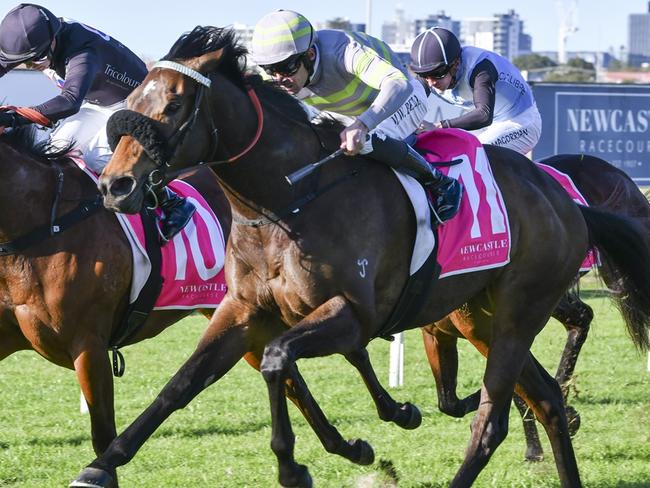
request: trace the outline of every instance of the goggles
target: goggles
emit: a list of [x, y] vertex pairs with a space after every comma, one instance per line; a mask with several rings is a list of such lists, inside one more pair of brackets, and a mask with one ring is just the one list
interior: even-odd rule
[[300, 53], [302, 54], [295, 55], [282, 62], [270, 65], [259, 66], [270, 76], [279, 75], [287, 77], [290, 77], [296, 74], [302, 65], [304, 53]]
[[445, 66], [426, 72], [422, 73], [418, 73], [418, 76], [424, 79], [434, 79], [438, 80], [443, 78], [449, 73], [451, 69], [451, 65], [445, 65]]

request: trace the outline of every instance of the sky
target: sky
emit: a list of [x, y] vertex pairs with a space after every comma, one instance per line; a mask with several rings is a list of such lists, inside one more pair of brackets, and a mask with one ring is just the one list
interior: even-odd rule
[[[345, 17], [354, 22], [366, 22], [368, 0], [228, 0], [129, 0], [35, 0], [58, 16], [71, 18], [97, 28], [119, 40], [137, 54], [148, 59], [161, 58], [181, 34], [197, 25], [227, 26], [237, 22], [253, 26], [260, 17], [273, 10], [283, 8], [299, 11], [314, 23], [337, 17]], [[530, 0], [526, 1], [504, 0], [451, 0], [448, 5], [430, 0], [402, 0], [398, 3], [404, 10], [407, 18], [422, 18], [442, 10], [456, 20], [464, 18], [488, 16], [514, 9], [524, 22], [524, 30], [533, 37], [533, 51], [557, 51], [559, 18], [557, 2], [569, 4], [571, 0]], [[612, 47], [617, 54], [621, 45], [627, 45], [628, 17], [630, 13], [648, 13], [647, 0], [578, 0], [577, 21], [578, 30], [567, 40], [567, 51], [609, 51]], [[382, 22], [394, 19], [396, 0], [372, 0], [371, 33], [380, 36]], [[0, 0], [0, 15], [4, 15], [19, 2]]]

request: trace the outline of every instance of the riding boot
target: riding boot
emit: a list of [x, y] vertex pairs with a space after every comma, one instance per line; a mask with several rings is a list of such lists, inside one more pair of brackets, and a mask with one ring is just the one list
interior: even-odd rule
[[416, 151], [405, 142], [400, 140], [388, 137], [382, 139], [373, 134], [372, 139], [373, 151], [367, 155], [396, 169], [403, 171], [416, 179], [427, 189], [431, 191], [433, 198], [432, 206], [440, 223], [443, 223], [450, 219], [458, 212], [462, 193], [462, 186], [458, 180], [447, 176], [437, 169], [433, 167]]
[[163, 216], [160, 223], [160, 231], [162, 238], [166, 241], [171, 240], [177, 233], [181, 231], [190, 220], [196, 209], [187, 199], [179, 196], [169, 188], [165, 187], [157, 187], [155, 191], [159, 208], [163, 211]]

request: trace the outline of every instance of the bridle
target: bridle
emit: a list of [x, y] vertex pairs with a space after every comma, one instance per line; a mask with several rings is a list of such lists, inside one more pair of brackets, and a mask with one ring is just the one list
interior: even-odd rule
[[[172, 167], [169, 162], [177, 149], [182, 143], [185, 137], [196, 123], [205, 93], [211, 89], [212, 79], [184, 65], [172, 61], [162, 60], [153, 65], [152, 70], [156, 68], [171, 69], [180, 73], [196, 81], [199, 85], [195, 95], [194, 108], [191, 114], [172, 135], [168, 141], [169, 157], [164, 163], [156, 162], [156, 168], [147, 176], [150, 188], [161, 185], [165, 178], [166, 168]], [[210, 166], [233, 162], [242, 157], [252, 149], [260, 138], [263, 128], [263, 113], [261, 104], [253, 88], [247, 84], [247, 93], [256, 111], [257, 117], [257, 130], [251, 142], [239, 153], [225, 160], [209, 161], [215, 154], [219, 143], [218, 130], [212, 116], [210, 104], [208, 102], [208, 118], [210, 125], [210, 148], [208, 162], [201, 162], [196, 165]], [[178, 175], [188, 169], [184, 168], [173, 173]], [[214, 138], [214, 148], [212, 148], [213, 142]]]

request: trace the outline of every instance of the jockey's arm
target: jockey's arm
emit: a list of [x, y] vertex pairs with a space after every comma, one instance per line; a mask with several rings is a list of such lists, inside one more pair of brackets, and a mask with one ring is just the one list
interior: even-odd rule
[[498, 78], [498, 73], [493, 63], [486, 59], [477, 64], [470, 77], [470, 85], [472, 88], [473, 100], [475, 108], [467, 113], [455, 118], [441, 121], [440, 126], [446, 128], [458, 128], [468, 130], [474, 130], [489, 126], [492, 123], [495, 103], [496, 89], [496, 82]]
[[60, 94], [53, 98], [33, 108], [54, 122], [58, 120], [72, 115], [78, 112], [83, 102], [86, 95], [90, 89], [95, 78], [97, 72], [100, 68], [99, 64], [99, 60], [95, 53], [91, 51], [83, 51], [70, 58], [68, 62], [66, 68], [65, 80]]
[[356, 44], [347, 48], [344, 62], [346, 70], [357, 77], [367, 85], [378, 90], [379, 94], [367, 109], [357, 117], [369, 131], [374, 129], [377, 125], [396, 112], [398, 108], [404, 104], [412, 93], [413, 89], [408, 81], [407, 76], [389, 62], [379, 56], [372, 50]]

